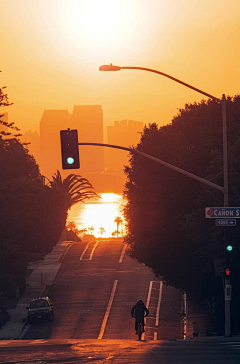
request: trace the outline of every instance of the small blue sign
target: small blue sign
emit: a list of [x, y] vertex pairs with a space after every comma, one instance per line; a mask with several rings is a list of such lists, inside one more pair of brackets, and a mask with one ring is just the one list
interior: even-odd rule
[[236, 220], [234, 219], [216, 219], [215, 221], [215, 225], [218, 226], [236, 226]]
[[240, 218], [240, 207], [206, 207], [205, 210], [205, 217], [208, 218], [212, 218], [231, 219]]

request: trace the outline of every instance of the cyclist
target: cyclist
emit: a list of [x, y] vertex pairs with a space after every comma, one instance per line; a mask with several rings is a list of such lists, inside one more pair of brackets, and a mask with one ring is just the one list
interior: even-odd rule
[[136, 305], [134, 305], [131, 311], [131, 316], [134, 317], [135, 317], [135, 330], [137, 335], [138, 331], [137, 333], [138, 327], [138, 323], [142, 323], [143, 331], [144, 332], [145, 332], [144, 328], [145, 324], [144, 321], [144, 317], [146, 317], [149, 313], [149, 311], [144, 304], [142, 300], [139, 300]]

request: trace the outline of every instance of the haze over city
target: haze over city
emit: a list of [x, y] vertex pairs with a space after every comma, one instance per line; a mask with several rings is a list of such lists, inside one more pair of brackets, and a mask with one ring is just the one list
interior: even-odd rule
[[199, 94], [167, 79], [149, 73], [130, 70], [118, 72], [99, 72], [99, 66], [112, 63], [121, 66], [149, 67], [171, 75], [220, 98], [223, 92], [227, 95], [234, 95], [239, 92], [239, 80], [240, 76], [239, 63], [240, 54], [239, 15], [239, 0], [202, 1], [190, 0], [173, 0], [169, 1], [153, 0], [104, 0], [100, 1], [86, 0], [57, 1], [47, 0], [38, 1], [26, 0], [22, 1], [10, 0], [0, 4], [1, 24], [1, 84], [6, 85], [9, 97], [14, 104], [8, 111], [10, 121], [16, 122], [23, 132], [29, 130], [39, 132], [39, 123], [44, 109], [67, 109], [72, 114], [73, 105], [102, 105], [104, 122], [104, 126], [113, 125], [114, 120], [122, 120], [127, 119], [140, 121], [145, 124], [156, 122], [160, 125], [169, 124], [179, 108], [184, 107], [186, 102], [200, 101], [203, 97]]

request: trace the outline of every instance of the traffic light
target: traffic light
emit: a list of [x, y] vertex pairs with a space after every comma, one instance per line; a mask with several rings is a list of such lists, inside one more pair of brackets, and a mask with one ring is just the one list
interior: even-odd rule
[[226, 246], [226, 250], [229, 252], [231, 252], [233, 250], [233, 246], [230, 244]]
[[77, 130], [73, 130], [67, 129], [69, 130], [61, 130], [60, 133], [61, 144], [62, 164], [62, 168], [65, 169], [79, 169], [80, 167], [79, 157], [78, 140], [78, 134]]
[[225, 274], [226, 276], [230, 276], [231, 270], [229, 268], [225, 268]]

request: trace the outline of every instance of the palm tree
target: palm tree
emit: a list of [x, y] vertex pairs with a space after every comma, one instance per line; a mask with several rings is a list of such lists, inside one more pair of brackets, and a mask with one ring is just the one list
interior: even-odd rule
[[114, 221], [117, 225], [117, 231], [116, 229], [117, 237], [118, 239], [119, 230], [119, 226], [121, 222], [122, 224], [122, 219], [120, 217], [116, 217]]
[[102, 227], [100, 227], [99, 229], [100, 235], [102, 235], [107, 231]]
[[93, 231], [96, 229], [92, 226], [88, 228], [88, 229], [91, 235], [92, 233], [93, 235]]
[[93, 190], [93, 186], [91, 184], [87, 179], [80, 176], [80, 175], [71, 174], [66, 177], [63, 181], [60, 173], [58, 169], [57, 172], [52, 178], [52, 181], [49, 181], [48, 185], [57, 192], [61, 200], [66, 212], [75, 204], [79, 202], [83, 202], [88, 199], [99, 197]]
[[73, 231], [76, 230], [76, 226], [75, 222], [72, 221], [68, 222], [68, 224], [66, 226], [68, 229]]
[[87, 228], [84, 228], [79, 231], [81, 235], [82, 234], [83, 236], [86, 235], [87, 231]]

